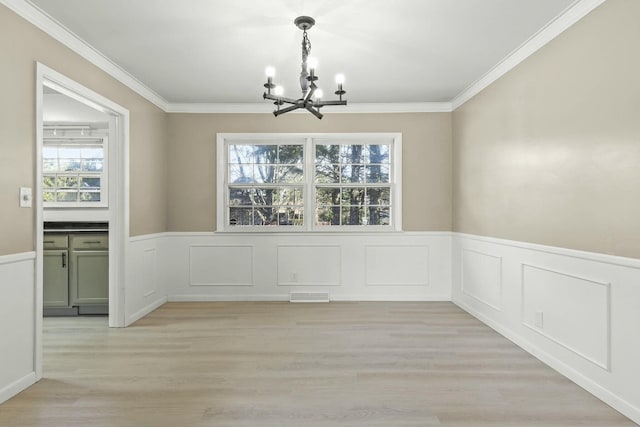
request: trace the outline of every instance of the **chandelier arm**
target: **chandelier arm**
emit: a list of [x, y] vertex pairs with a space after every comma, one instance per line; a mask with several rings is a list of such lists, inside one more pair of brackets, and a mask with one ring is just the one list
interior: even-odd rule
[[313, 95], [317, 87], [313, 81], [310, 82], [309, 90], [306, 94], [304, 98], [304, 102], [307, 103]]
[[280, 96], [276, 96], [272, 94], [266, 93], [264, 93], [262, 98], [277, 101], [281, 101], [285, 103], [294, 104], [298, 103], [299, 100]]
[[323, 115], [311, 105], [307, 104], [305, 107], [305, 109], [312, 113], [315, 116], [319, 119], [322, 119]]
[[276, 111], [274, 111], [274, 115], [277, 117], [278, 115], [283, 114], [288, 112], [293, 111], [300, 108], [303, 108], [303, 106], [299, 104], [296, 104]]
[[325, 100], [314, 103], [317, 106], [338, 106], [347, 105], [347, 101], [345, 100], [334, 100], [324, 101]]

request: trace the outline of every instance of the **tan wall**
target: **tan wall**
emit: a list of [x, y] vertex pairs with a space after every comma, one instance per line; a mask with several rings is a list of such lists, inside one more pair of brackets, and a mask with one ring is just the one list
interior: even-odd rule
[[23, 186], [35, 187], [35, 77], [36, 61], [43, 63], [111, 100], [130, 110], [131, 124], [130, 156], [133, 167], [130, 174], [131, 190], [130, 235], [136, 235], [166, 231], [166, 198], [164, 177], [166, 129], [166, 114], [97, 68], [16, 15], [4, 6], [0, 6], [0, 81], [4, 82], [0, 101], [0, 218], [0, 255], [30, 251], [34, 250], [34, 209], [18, 208], [18, 187]]
[[173, 231], [214, 231], [216, 226], [216, 134], [238, 132], [403, 132], [403, 228], [408, 231], [451, 231], [451, 113], [414, 113], [408, 114], [326, 114], [322, 121], [308, 114], [290, 114], [276, 118], [269, 114], [169, 114], [169, 185], [168, 230]]
[[640, 0], [609, 0], [516, 68], [454, 112], [453, 121], [454, 155], [454, 231], [640, 258], [640, 66]]

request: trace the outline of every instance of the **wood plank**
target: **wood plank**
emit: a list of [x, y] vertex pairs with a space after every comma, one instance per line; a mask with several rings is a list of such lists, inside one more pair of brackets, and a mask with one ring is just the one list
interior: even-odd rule
[[279, 426], [487, 426], [635, 426], [632, 422], [451, 303], [422, 302], [358, 302], [319, 304], [294, 304], [274, 302], [168, 303], [127, 329], [108, 329], [106, 317], [46, 318], [44, 322], [44, 380], [0, 406], [0, 425], [13, 427], [90, 426]]

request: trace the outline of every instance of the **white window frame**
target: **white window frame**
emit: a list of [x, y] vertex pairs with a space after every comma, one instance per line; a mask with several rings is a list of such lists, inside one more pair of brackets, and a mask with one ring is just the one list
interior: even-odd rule
[[[310, 232], [315, 233], [358, 232], [397, 232], [402, 230], [402, 133], [219, 133], [216, 140], [217, 170], [216, 200], [217, 232], [250, 233], [265, 233], [282, 232], [291, 233]], [[373, 143], [377, 140], [392, 140], [390, 167], [391, 212], [390, 225], [351, 225], [315, 226], [315, 145], [314, 140], [335, 140], [336, 144], [346, 141], [353, 144], [360, 141], [364, 144]], [[227, 204], [229, 195], [228, 170], [228, 148], [229, 143], [240, 141], [258, 144], [297, 142], [304, 138], [304, 181], [303, 196], [304, 202], [304, 226], [279, 225], [267, 226], [235, 226], [229, 225]]]
[[[104, 208], [108, 207], [108, 177], [109, 161], [108, 163], [109, 153], [108, 136], [103, 134], [92, 137], [86, 137], [87, 140], [101, 140], [100, 146], [103, 150], [103, 167], [101, 173], [89, 173], [89, 175], [95, 176], [100, 178], [100, 201], [87, 201], [65, 202], [55, 202], [43, 201], [43, 207], [48, 208]], [[52, 146], [56, 145], [61, 146], [71, 146], [76, 145], [79, 147], [85, 147], [80, 141], [83, 139], [76, 136], [68, 137], [69, 140], [76, 140], [77, 142], [66, 144], [62, 142], [59, 144], [51, 144]], [[83, 175], [81, 171], [70, 175]], [[52, 138], [51, 136], [46, 136], [42, 139], [46, 140]], [[50, 174], [43, 171], [43, 177]], [[58, 139], [64, 140], [66, 138], [62, 137]], [[41, 193], [39, 197], [44, 197]], [[43, 186], [43, 192], [46, 190]], [[65, 175], [63, 172], [59, 174]]]

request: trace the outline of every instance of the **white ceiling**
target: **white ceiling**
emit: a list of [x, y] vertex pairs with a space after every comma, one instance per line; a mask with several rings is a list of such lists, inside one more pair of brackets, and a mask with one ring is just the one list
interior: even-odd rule
[[285, 87], [285, 95], [296, 98], [300, 95], [298, 81], [302, 32], [294, 26], [293, 21], [298, 15], [309, 15], [316, 19], [316, 25], [308, 32], [312, 45], [312, 54], [318, 58], [319, 86], [329, 93], [334, 91], [334, 75], [340, 72], [346, 75], [345, 89], [350, 103], [449, 102], [485, 75], [533, 36], [578, 2], [572, 0], [301, 0], [30, 0], [33, 4], [126, 71], [170, 103], [260, 103], [262, 99], [265, 65], [273, 65], [277, 71], [276, 81]]

